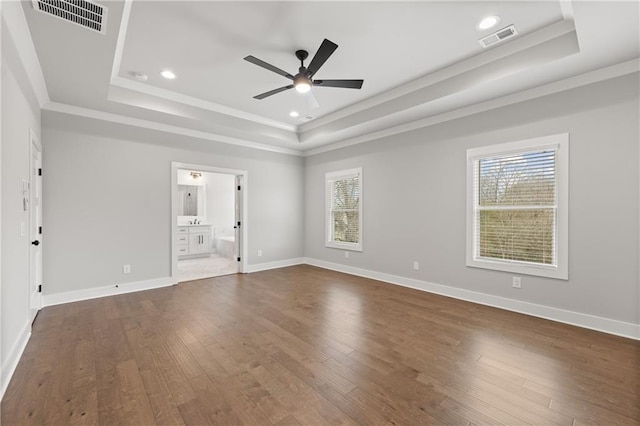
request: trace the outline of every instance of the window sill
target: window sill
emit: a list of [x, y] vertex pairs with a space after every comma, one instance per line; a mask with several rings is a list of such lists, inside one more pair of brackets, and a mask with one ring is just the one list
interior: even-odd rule
[[327, 242], [324, 247], [351, 251], [361, 252], [363, 251], [362, 246], [361, 244], [345, 243], [331, 242]]
[[568, 280], [568, 272], [567, 268], [513, 262], [501, 262], [496, 260], [482, 259], [468, 259], [466, 263], [466, 267], [471, 267], [512, 273], [516, 274], [529, 275], [564, 280]]

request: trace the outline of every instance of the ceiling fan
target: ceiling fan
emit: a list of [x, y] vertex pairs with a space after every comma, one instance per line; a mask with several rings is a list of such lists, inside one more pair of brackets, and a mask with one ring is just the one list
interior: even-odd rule
[[308, 100], [317, 107], [317, 103], [311, 94], [311, 87], [328, 87], [358, 89], [362, 88], [363, 80], [314, 80], [313, 77], [322, 66], [339, 46], [325, 38], [308, 67], [304, 67], [304, 61], [308, 56], [308, 52], [304, 50], [299, 50], [294, 53], [299, 60], [301, 65], [296, 75], [293, 75], [283, 70], [250, 55], [244, 58], [247, 61], [283, 76], [291, 80], [293, 84], [288, 85], [254, 96], [254, 98], [260, 100], [281, 92], [294, 88], [300, 93], [307, 93], [312, 96]]

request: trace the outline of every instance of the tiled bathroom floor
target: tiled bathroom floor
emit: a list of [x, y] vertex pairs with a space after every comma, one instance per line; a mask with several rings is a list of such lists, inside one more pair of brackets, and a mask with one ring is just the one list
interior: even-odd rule
[[210, 257], [180, 260], [178, 262], [178, 281], [182, 282], [230, 274], [237, 273], [238, 269], [238, 265], [232, 258], [224, 257], [222, 255], [213, 253]]

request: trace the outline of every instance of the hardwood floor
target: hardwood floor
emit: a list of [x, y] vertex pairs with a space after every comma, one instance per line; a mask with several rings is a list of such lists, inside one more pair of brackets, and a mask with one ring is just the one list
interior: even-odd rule
[[312, 267], [298, 266], [246, 275], [232, 275], [153, 290], [45, 308], [38, 316], [31, 338], [2, 402], [1, 425], [100, 424], [104, 425], [237, 424], [260, 425], [391, 424], [504, 425], [640, 425], [640, 342]]

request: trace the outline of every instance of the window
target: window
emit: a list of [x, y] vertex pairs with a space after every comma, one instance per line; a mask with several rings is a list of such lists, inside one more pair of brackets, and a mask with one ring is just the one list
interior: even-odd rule
[[467, 266], [562, 279], [568, 279], [568, 133], [546, 137], [467, 150]]
[[326, 246], [349, 250], [362, 251], [362, 167], [349, 170], [327, 173], [326, 178]]

